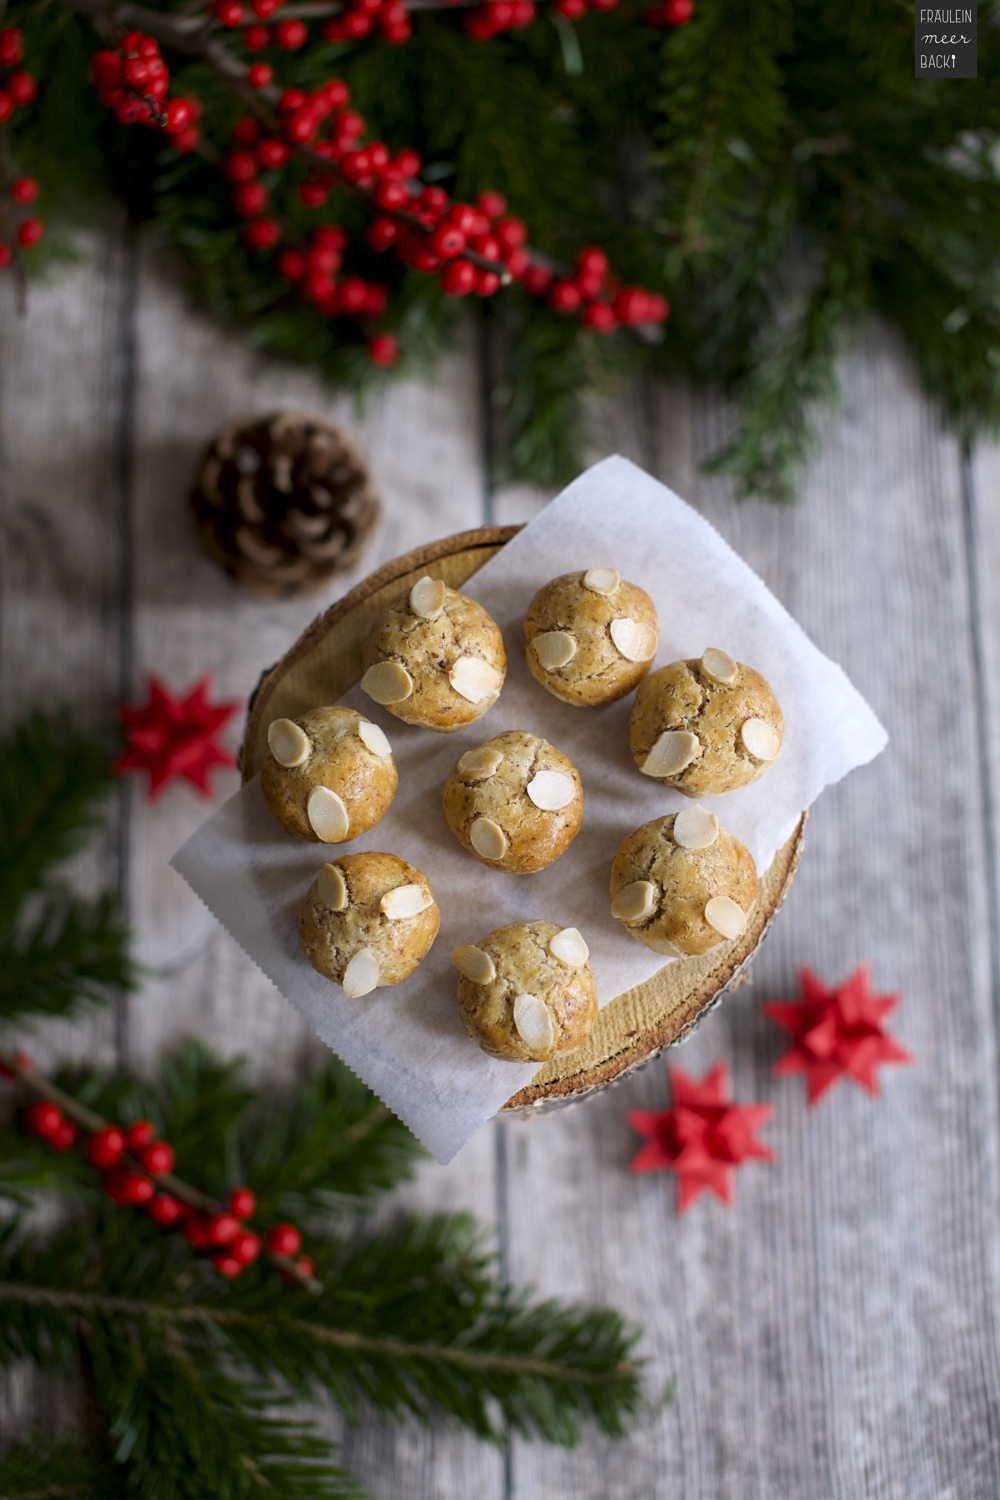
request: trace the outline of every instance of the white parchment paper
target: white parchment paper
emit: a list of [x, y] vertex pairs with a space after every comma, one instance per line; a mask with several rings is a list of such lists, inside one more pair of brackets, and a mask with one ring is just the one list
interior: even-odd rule
[[[819, 652], [760, 580], [704, 519], [666, 488], [626, 460], [614, 456], [591, 468], [563, 492], [469, 581], [464, 589], [484, 604], [503, 630], [509, 658], [508, 677], [497, 704], [470, 728], [446, 736], [403, 725], [355, 688], [343, 701], [379, 723], [390, 737], [399, 771], [399, 791], [386, 817], [368, 835], [333, 849], [296, 840], [281, 829], [263, 801], [258, 778], [235, 795], [184, 845], [171, 862], [227, 929], [329, 1046], [403, 1119], [437, 1159], [444, 1163], [535, 1073], [536, 1067], [491, 1060], [467, 1037], [457, 1012], [451, 949], [517, 919], [543, 919], [580, 928], [587, 941], [602, 1003], [650, 977], [666, 960], [632, 941], [610, 915], [609, 868], [621, 839], [645, 821], [692, 804], [637, 773], [627, 746], [631, 698], [596, 710], [563, 705], [534, 682], [524, 663], [522, 620], [533, 593], [558, 573], [611, 565], [654, 597], [661, 623], [657, 666], [717, 646], [765, 674], [782, 706], [787, 731], [780, 757], [757, 784], [704, 802], [751, 851], [762, 874], [820, 790], [881, 752], [888, 737], [841, 669]], [[441, 910], [441, 931], [431, 952], [410, 980], [353, 1002], [311, 968], [299, 950], [296, 919], [306, 889], [325, 859], [367, 848], [395, 852], [429, 876]], [[568, 754], [581, 772], [585, 793], [583, 828], [565, 855], [543, 873], [520, 877], [489, 870], [463, 851], [446, 828], [440, 790], [451, 766], [465, 751], [510, 727], [535, 732]]]

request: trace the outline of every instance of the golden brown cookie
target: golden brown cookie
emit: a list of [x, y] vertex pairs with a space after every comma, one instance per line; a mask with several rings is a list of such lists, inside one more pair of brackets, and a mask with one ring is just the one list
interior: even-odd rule
[[498, 698], [506, 671], [506, 654], [500, 630], [485, 609], [474, 600], [427, 576], [422, 578], [387, 609], [364, 645], [362, 656], [366, 670], [360, 685], [368, 695], [402, 721], [445, 732], [453, 731], [481, 717]]
[[558, 698], [580, 707], [615, 701], [632, 691], [647, 672], [658, 648], [658, 619], [652, 599], [638, 586], [621, 579], [616, 570], [598, 566], [581, 573], [570, 573], [553, 579], [534, 595], [525, 618], [526, 660], [533, 677]]
[[575, 1050], [585, 1041], [598, 1014], [597, 994], [586, 943], [576, 928], [562, 928], [548, 921], [518, 922], [493, 931], [476, 945], [464, 945], [452, 951], [452, 959], [461, 974], [458, 991], [459, 1009], [468, 1032], [488, 1054], [504, 1060], [544, 1062], [557, 1055]]
[[678, 814], [671, 814], [647, 823], [625, 838], [616, 853], [611, 876], [612, 914], [622, 922], [629, 935], [657, 952], [673, 956], [700, 954], [744, 932], [747, 915], [756, 901], [759, 884], [753, 859], [746, 847], [720, 826], [715, 814], [695, 805]]
[[296, 719], [274, 719], [268, 729], [269, 752], [261, 770], [261, 788], [267, 803], [285, 829], [300, 838], [328, 843], [341, 843], [374, 828], [388, 809], [397, 790], [398, 776], [389, 741], [381, 729], [352, 708], [322, 707], [307, 712]]
[[318, 972], [342, 986], [351, 999], [368, 993], [378, 986], [394, 985], [412, 974], [431, 947], [438, 932], [440, 916], [429, 880], [419, 870], [391, 853], [368, 852], [344, 856], [323, 866], [307, 893], [300, 912], [299, 939], [306, 958]]
[[446, 820], [459, 842], [484, 864], [513, 873], [531, 873], [547, 867], [564, 852], [580, 829], [583, 809], [583, 791], [580, 775], [570, 760], [546, 741], [525, 731], [509, 730], [463, 755], [452, 769], [444, 785], [443, 803]]
[[768, 683], [758, 672], [711, 647], [698, 659], [674, 662], [653, 672], [640, 686], [630, 718], [630, 749], [641, 772], [692, 797], [726, 792], [748, 785], [763, 775], [780, 751], [784, 729], [782, 712]]

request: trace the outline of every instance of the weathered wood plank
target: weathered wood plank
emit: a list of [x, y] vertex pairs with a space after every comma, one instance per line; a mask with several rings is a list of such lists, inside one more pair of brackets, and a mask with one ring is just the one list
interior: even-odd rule
[[[809, 824], [805, 857], [788, 902], [754, 967], [754, 984], [723, 1005], [675, 1060], [697, 1074], [721, 1056], [731, 1063], [736, 1098], [773, 1100], [776, 1114], [765, 1132], [779, 1159], [741, 1172], [735, 1209], [704, 1201], [678, 1219], [670, 1179], [625, 1174], [636, 1140], [624, 1120], [627, 1108], [663, 1106], [668, 1097], [661, 1063], [570, 1115], [510, 1127], [510, 1259], [514, 1280], [533, 1279], [543, 1291], [614, 1300], [643, 1325], [653, 1388], [676, 1376], [676, 1401], [629, 1440], [614, 1447], [591, 1439], [572, 1456], [518, 1444], [514, 1456], [514, 1496], [663, 1497], [975, 1496], [1000, 1487], [995, 1226], [998, 1194], [996, 1049], [989, 969], [986, 846], [976, 749], [975, 694], [959, 453], [914, 387], [912, 374], [891, 339], [873, 330], [845, 367], [843, 409], [830, 418], [800, 506], [791, 511], [731, 503], [722, 485], [697, 476], [693, 464], [719, 437], [726, 418], [707, 398], [664, 392], [650, 431], [635, 419], [637, 396], [605, 428], [606, 446], [644, 458], [716, 523], [826, 651], [840, 661], [886, 722], [893, 740], [886, 755], [822, 797]], [[759, 999], [792, 993], [796, 966], [805, 962], [833, 981], [869, 958], [877, 987], [906, 995], [893, 1029], [918, 1054], [918, 1067], [888, 1070], [881, 1102], [845, 1085], [807, 1114], [801, 1080], [770, 1078], [783, 1036], [759, 1013]]]

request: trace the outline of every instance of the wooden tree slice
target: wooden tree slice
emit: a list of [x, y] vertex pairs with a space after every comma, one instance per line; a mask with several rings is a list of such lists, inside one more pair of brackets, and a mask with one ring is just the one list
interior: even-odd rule
[[[791, 838], [776, 855], [761, 883], [760, 894], [744, 934], [703, 956], [668, 962], [651, 979], [605, 1003], [585, 1047], [540, 1069], [530, 1084], [507, 1101], [505, 1112], [525, 1113], [572, 1102], [609, 1084], [691, 1033], [696, 1024], [743, 976], [791, 883], [803, 844], [805, 813]], [[277, 717], [293, 717], [347, 692], [362, 677], [361, 647], [378, 617], [390, 602], [427, 572], [456, 589], [484, 565], [520, 528], [496, 527], [461, 533], [441, 540], [386, 564], [313, 622], [283, 658], [261, 677], [250, 703], [240, 759], [244, 782], [258, 774], [267, 752], [267, 727]]]

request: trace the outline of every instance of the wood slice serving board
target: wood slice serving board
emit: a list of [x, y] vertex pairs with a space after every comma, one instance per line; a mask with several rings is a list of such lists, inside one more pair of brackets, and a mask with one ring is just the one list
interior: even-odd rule
[[[528, 1112], [575, 1100], [614, 1081], [688, 1035], [701, 1018], [742, 978], [791, 883], [803, 844], [805, 813], [793, 835], [777, 854], [761, 883], [760, 895], [743, 936], [703, 956], [668, 962], [651, 979], [605, 1003], [585, 1046], [542, 1067], [529, 1084], [506, 1103], [505, 1112]], [[249, 781], [259, 772], [267, 752], [267, 729], [273, 718], [296, 716], [320, 704], [336, 701], [362, 677], [361, 647], [378, 616], [392, 600], [426, 573], [458, 589], [516, 533], [519, 527], [493, 527], [452, 535], [386, 564], [314, 621], [279, 663], [263, 675], [251, 699], [241, 755], [242, 779]]]

